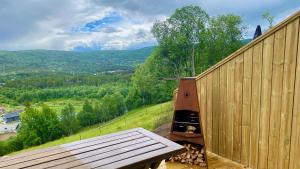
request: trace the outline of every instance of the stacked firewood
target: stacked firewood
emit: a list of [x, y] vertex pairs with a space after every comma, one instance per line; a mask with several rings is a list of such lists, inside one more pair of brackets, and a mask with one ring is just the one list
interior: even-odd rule
[[206, 166], [206, 164], [204, 156], [204, 149], [199, 147], [194, 146], [190, 144], [184, 144], [185, 149], [186, 147], [186, 152], [176, 156], [170, 158], [169, 160], [172, 162], [179, 162], [183, 164], [196, 165], [198, 165], [204, 167]]

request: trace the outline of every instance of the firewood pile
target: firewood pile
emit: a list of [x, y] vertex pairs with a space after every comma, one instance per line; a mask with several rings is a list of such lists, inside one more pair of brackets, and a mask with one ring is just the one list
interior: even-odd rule
[[186, 152], [176, 156], [170, 157], [169, 161], [174, 162], [178, 162], [184, 164], [194, 165], [198, 165], [205, 168], [206, 164], [204, 156], [204, 152], [205, 153], [203, 148], [198, 147], [194, 146], [191, 144], [184, 144], [184, 146], [186, 150]]

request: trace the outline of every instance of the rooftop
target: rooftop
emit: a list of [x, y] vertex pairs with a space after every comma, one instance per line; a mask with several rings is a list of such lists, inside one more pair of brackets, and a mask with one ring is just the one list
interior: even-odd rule
[[6, 119], [19, 116], [22, 111], [23, 110], [19, 110], [9, 113], [3, 115], [3, 119]]

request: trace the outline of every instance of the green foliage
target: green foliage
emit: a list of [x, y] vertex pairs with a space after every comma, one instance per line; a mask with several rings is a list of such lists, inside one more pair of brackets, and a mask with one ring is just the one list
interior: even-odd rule
[[12, 80], [7, 80], [5, 84], [1, 86], [5, 88], [30, 89], [42, 89], [51, 88], [66, 87], [83, 86], [81, 85], [90, 86], [100, 86], [104, 84], [117, 82], [121, 83], [125, 83], [130, 79], [131, 75], [131, 73], [104, 73], [92, 75], [90, 74], [75, 74], [55, 73], [35, 73], [31, 74], [27, 74], [25, 75]]
[[[131, 125], [127, 127], [126, 116], [122, 116], [126, 111], [140, 106], [158, 103], [170, 100], [179, 80], [183, 76], [190, 76], [203, 71], [242, 46], [242, 41], [244, 28], [240, 17], [232, 14], [209, 17], [205, 11], [197, 6], [187, 6], [176, 10], [174, 14], [165, 21], [159, 21], [154, 24], [152, 31], [159, 44], [157, 48], [148, 48], [132, 51], [109, 51], [80, 53], [74, 52], [46, 51], [42, 50], [34, 51], [0, 52], [0, 103], [13, 105], [23, 104], [28, 105], [25, 112], [21, 116], [21, 127], [17, 136], [12, 138], [5, 142], [0, 142], [0, 155], [17, 150], [51, 141], [66, 135], [70, 135], [79, 131], [79, 127], [85, 127], [100, 123], [104, 123], [120, 116], [124, 117], [111, 128], [104, 128], [106, 133], [132, 127], [143, 127], [150, 129], [170, 121], [170, 115], [157, 115], [163, 112], [141, 113], [136, 117], [130, 116]], [[31, 103], [36, 104], [46, 101], [50, 101], [56, 99], [77, 99], [86, 100], [81, 111], [75, 112], [73, 105], [69, 104], [62, 109], [60, 116], [46, 105], [42, 105], [42, 109], [30, 107]], [[133, 75], [129, 73], [135, 65], [142, 63], [151, 51], [153, 51], [144, 64], [138, 65]], [[123, 73], [107, 73], [111, 70]], [[98, 100], [91, 103], [91, 99]]]
[[95, 118], [96, 118], [94, 112], [93, 108], [90, 102], [86, 101], [83, 106], [83, 107], [82, 111], [78, 113], [78, 119], [80, 123], [80, 125], [84, 127], [94, 124]]
[[232, 14], [222, 15], [215, 17], [209, 17], [207, 13], [198, 6], [187, 6], [176, 10], [174, 14], [164, 21], [159, 21], [154, 24], [152, 31], [159, 43], [160, 57], [164, 59], [164, 63], [174, 72], [168, 76], [178, 79], [183, 76], [194, 76], [194, 73], [200, 73], [223, 58], [242, 46], [241, 42], [245, 28], [242, 24], [242, 21], [240, 17]]
[[164, 64], [163, 58], [159, 57], [159, 49], [155, 49], [151, 56], [147, 60], [145, 64], [138, 66], [132, 79], [132, 84], [130, 90], [129, 88], [129, 93], [126, 99], [126, 104], [130, 110], [131, 109], [143, 105], [151, 104], [156, 103], [160, 103], [171, 99], [173, 89], [175, 89], [176, 81], [168, 79], [172, 71], [166, 64]]
[[85, 101], [84, 105], [82, 106], [82, 110], [77, 114], [72, 104], [66, 104], [62, 110], [60, 116], [46, 105], [42, 103], [41, 108], [34, 108], [29, 105], [21, 115], [21, 126], [16, 137], [13, 137], [6, 141], [0, 143], [0, 149], [1, 147], [0, 155], [2, 155], [19, 150], [33, 146], [38, 145], [66, 136], [73, 134], [79, 131], [80, 127], [86, 127], [95, 124], [108, 121], [113, 119], [122, 115], [126, 112], [126, 108], [123, 95], [119, 91], [111, 94], [106, 94], [100, 101], [96, 102], [93, 107], [90, 101]]
[[[27, 107], [21, 116], [21, 127], [18, 136], [20, 135], [23, 139], [28, 139], [28, 141], [24, 140], [24, 147], [43, 143], [59, 138], [62, 134], [62, 128], [60, 125], [59, 119], [56, 113], [49, 108], [48, 106], [44, 105], [42, 105], [42, 110], [38, 110], [30, 107]], [[28, 144], [25, 143], [28, 142]]]
[[172, 66], [175, 76], [178, 80], [182, 75], [187, 76], [192, 76], [194, 71], [193, 62], [193, 54], [194, 48], [198, 47], [199, 48], [203, 46], [203, 41], [204, 39], [203, 34], [205, 33], [208, 20], [208, 14], [202, 9], [198, 6], [187, 6], [176, 10], [174, 14], [169, 18], [165, 21], [157, 21], [153, 26], [152, 31], [154, 36], [158, 41], [161, 48], [161, 57], [166, 58], [167, 64]]
[[132, 85], [126, 98], [126, 103], [129, 109], [143, 105], [157, 103], [171, 99], [172, 93], [181, 77], [188, 76], [195, 76], [195, 73], [201, 73], [206, 69], [230, 54], [242, 46], [242, 39], [245, 28], [240, 17], [236, 15], [230, 14], [213, 17], [209, 17], [207, 13], [198, 6], [187, 6], [174, 11], [176, 12], [164, 21], [158, 21], [154, 23], [152, 30], [153, 35], [157, 39], [159, 46], [155, 48], [150, 56], [145, 63], [137, 67], [132, 79]]
[[269, 25], [269, 29], [273, 27], [274, 18], [275, 17], [271, 15], [270, 12], [266, 11], [268, 12], [264, 12], [262, 15], [262, 18], [266, 20], [267, 20], [267, 21]]
[[36, 145], [40, 145], [40, 144], [60, 138], [63, 134], [61, 124], [57, 115], [55, 112], [45, 105], [43, 105], [41, 110], [35, 109], [31, 107], [26, 108], [25, 112], [21, 113], [21, 126], [18, 132], [17, 136], [11, 138], [5, 141], [0, 142], [0, 155], [4, 155], [8, 153], [20, 150], [29, 147]]
[[107, 95], [101, 99], [101, 105], [100, 107], [104, 117], [103, 118], [104, 121], [107, 121], [117, 117], [121, 115], [126, 111], [126, 107], [124, 99], [124, 97], [118, 92], [111, 95]]
[[90, 102], [86, 101], [81, 112], [79, 113], [78, 114], [78, 119], [81, 125], [81, 126], [85, 127], [94, 124], [108, 121], [121, 115], [126, 111], [126, 108], [124, 99], [123, 95], [118, 92], [112, 94], [108, 94], [102, 98], [99, 102], [94, 105], [94, 108]]
[[7, 154], [8, 150], [7, 141], [0, 141], [0, 156], [2, 156], [6, 154]]
[[121, 92], [125, 96], [128, 92], [128, 86], [127, 82], [121, 82], [115, 81], [117, 82], [109, 82], [100, 86], [78, 86], [50, 88], [40, 89], [29, 89], [2, 87], [0, 91], [0, 103], [15, 104], [19, 103], [34, 102], [38, 102], [47, 101], [55, 99], [63, 99], [61, 98], [68, 99], [72, 98], [75, 99], [82, 99], [86, 98], [91, 99], [100, 99], [107, 94], [111, 94], [116, 91]]
[[164, 118], [168, 115], [172, 116], [172, 102], [168, 102], [164, 103], [150, 106], [144, 106], [130, 111], [121, 116], [106, 123], [96, 125], [83, 129], [79, 132], [70, 136], [59, 139], [42, 145], [29, 148], [16, 153], [20, 153], [33, 150], [55, 146], [80, 140], [95, 137], [102, 135], [107, 134], [133, 128], [142, 127], [148, 130], [152, 131], [156, 128], [157, 120]]
[[[100, 51], [83, 52], [63, 51], [41, 50], [13, 51], [0, 51], [0, 76], [15, 75], [13, 76], [20, 74], [20, 76], [30, 73], [30, 74], [39, 72], [40, 73], [69, 73], [73, 74], [84, 73], [96, 73], [108, 71], [124, 71], [133, 70], [135, 64], [143, 63], [146, 58], [152, 51], [152, 47], [145, 48], [134, 50], [128, 50], [118, 51], [114, 50]], [[5, 79], [1, 78], [0, 83]]]
[[[203, 65], [207, 64], [209, 65], [213, 65], [238, 49], [242, 46], [241, 40], [243, 37], [243, 33], [246, 28], [242, 25], [242, 21], [240, 17], [236, 15], [230, 14], [225, 15], [220, 15], [216, 17], [211, 17], [209, 21], [209, 27], [207, 28], [207, 32], [205, 40], [205, 46], [204, 53], [202, 57], [203, 62], [198, 63], [197, 66], [199, 69]], [[201, 55], [198, 55], [197, 61], [201, 60]], [[198, 72], [200, 71], [202, 70], [198, 70]]]
[[60, 116], [61, 121], [61, 125], [65, 135], [70, 135], [78, 131], [80, 127], [79, 122], [76, 116], [76, 113], [74, 108], [71, 104], [67, 104], [62, 110]]
[[3, 141], [3, 146], [4, 144], [3, 151], [1, 152], [5, 153], [2, 155], [4, 155], [10, 152], [17, 151], [23, 149], [23, 143], [21, 137], [10, 137], [7, 141]]

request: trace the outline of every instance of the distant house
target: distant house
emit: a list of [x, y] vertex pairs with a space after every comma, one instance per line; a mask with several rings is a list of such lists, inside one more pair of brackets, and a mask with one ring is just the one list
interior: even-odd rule
[[15, 121], [19, 121], [20, 117], [20, 112], [21, 114], [22, 110], [17, 110], [17, 111], [10, 113], [4, 114], [3, 117], [2, 117], [5, 123], [10, 123]]

